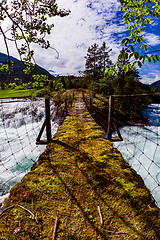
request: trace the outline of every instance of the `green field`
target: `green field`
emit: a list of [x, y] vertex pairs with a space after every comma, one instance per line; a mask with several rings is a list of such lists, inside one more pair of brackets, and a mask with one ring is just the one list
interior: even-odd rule
[[12, 98], [21, 97], [32, 96], [30, 95], [36, 91], [36, 89], [27, 89], [19, 90], [11, 89], [13, 90], [9, 89], [7, 90], [0, 90], [0, 98]]

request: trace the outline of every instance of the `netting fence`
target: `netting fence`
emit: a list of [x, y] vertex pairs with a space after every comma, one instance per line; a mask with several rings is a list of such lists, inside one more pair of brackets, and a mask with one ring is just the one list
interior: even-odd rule
[[[114, 107], [108, 106], [108, 112], [103, 112], [96, 108], [92, 102], [88, 101], [89, 109], [98, 122], [106, 131], [108, 136], [115, 146], [122, 154], [125, 160], [135, 169], [137, 173], [141, 175], [146, 185], [150, 190], [156, 202], [157, 206], [160, 206], [160, 125], [160, 104], [155, 102], [145, 106], [142, 112], [138, 114], [134, 111], [134, 117], [123, 122], [123, 118], [126, 118], [131, 110], [127, 106], [133, 97], [124, 96], [123, 98], [116, 96], [114, 99]], [[45, 120], [45, 100], [40, 98], [34, 101], [30, 99], [25, 98], [23, 99], [16, 99], [0, 100], [0, 202], [2, 203], [5, 197], [8, 196], [9, 190], [30, 170], [32, 165], [36, 162], [40, 154], [45, 150], [46, 146], [44, 145], [37, 145], [36, 142], [37, 137]], [[52, 121], [55, 117], [56, 108], [52, 102], [50, 106], [52, 128], [52, 137], [57, 130], [59, 124], [54, 121]], [[121, 106], [118, 105], [116, 101], [125, 103], [126, 108], [123, 108], [123, 112], [124, 116], [119, 117], [118, 113], [121, 111]], [[140, 100], [146, 96], [137, 97], [137, 106], [143, 101]], [[46, 139], [45, 130], [41, 138]]]
[[[160, 207], [160, 108], [159, 99], [157, 96], [153, 98], [149, 95], [145, 94], [144, 95], [120, 96], [109, 96], [107, 111], [106, 112], [102, 111], [95, 106], [93, 100], [85, 97], [84, 98], [90, 112], [95, 119], [103, 128], [106, 132], [106, 137], [113, 142], [113, 146], [119, 150], [124, 158], [132, 167], [143, 179], [146, 186], [150, 189], [152, 196], [153, 196], [157, 206]], [[145, 102], [150, 104], [144, 104], [144, 107], [142, 111], [138, 111], [140, 105]], [[128, 107], [132, 105], [132, 109]], [[160, 95], [158, 93], [154, 95]]]
[[[40, 154], [45, 150], [46, 146], [44, 145], [37, 145], [36, 140], [45, 119], [45, 100], [42, 98], [37, 99], [34, 101], [30, 99], [25, 98], [21, 99], [10, 99], [0, 100], [0, 202], [1, 204], [6, 196], [7, 196], [10, 189], [13, 186], [30, 170], [32, 166], [37, 160]], [[57, 129], [59, 124], [55, 121], [51, 121], [51, 135], [53, 136]], [[55, 117], [56, 108], [52, 102], [50, 106], [51, 120]], [[46, 133], [44, 130], [42, 137], [42, 139], [46, 139]]]

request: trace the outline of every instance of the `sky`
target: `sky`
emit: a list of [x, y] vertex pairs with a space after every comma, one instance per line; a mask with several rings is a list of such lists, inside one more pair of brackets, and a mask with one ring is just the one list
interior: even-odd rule
[[[92, 44], [97, 43], [100, 47], [104, 41], [108, 47], [112, 49], [110, 57], [114, 64], [121, 49], [121, 40], [128, 35], [128, 29], [127, 25], [123, 23], [121, 8], [121, 6], [118, 0], [57, 0], [57, 4], [60, 9], [64, 9], [72, 11], [69, 15], [63, 18], [57, 17], [52, 18], [52, 22], [55, 26], [52, 31], [52, 33], [48, 38], [52, 47], [58, 51], [59, 58], [56, 51], [52, 49], [45, 50], [35, 45], [32, 46], [35, 52], [35, 59], [37, 64], [48, 70], [51, 74], [68, 75], [79, 75], [79, 71], [85, 71], [85, 57], [87, 53], [87, 50]], [[143, 34], [146, 43], [150, 45], [150, 50], [160, 49], [160, 36], [158, 35], [160, 27], [160, 17], [159, 19], [155, 19], [151, 27], [147, 27]], [[146, 62], [146, 64], [139, 70], [142, 82], [148, 84], [149, 84], [160, 79], [160, 62], [155, 64]], [[11, 42], [10, 46], [11, 50], [10, 52], [13, 57], [19, 57]], [[4, 45], [0, 44], [0, 52], [6, 53]], [[2, 36], [0, 36], [0, 41], [2, 42]]]

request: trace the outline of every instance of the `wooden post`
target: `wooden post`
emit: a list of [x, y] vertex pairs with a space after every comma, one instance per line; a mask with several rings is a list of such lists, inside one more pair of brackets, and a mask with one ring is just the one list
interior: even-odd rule
[[67, 97], [65, 100], [65, 106], [66, 116], [68, 114], [67, 103]]
[[74, 91], [71, 98], [71, 109], [73, 104], [74, 98]]
[[90, 96], [90, 99], [89, 106], [91, 112], [92, 104], [92, 98]]
[[51, 131], [50, 116], [50, 99], [49, 98], [45, 98], [45, 107], [46, 121], [45, 119], [46, 124], [46, 128], [47, 142], [50, 142], [51, 140]]
[[118, 135], [118, 139], [116, 140], [120, 141], [123, 141], [123, 139], [120, 132], [118, 127], [117, 126], [115, 119], [113, 123], [113, 124], [116, 131]]
[[109, 99], [109, 105], [108, 118], [108, 122], [107, 137], [110, 141], [111, 140], [112, 134], [112, 129], [111, 125], [112, 127], [112, 122], [113, 108], [113, 102], [114, 104], [113, 96], [110, 96]]
[[85, 100], [84, 91], [83, 93], [82, 91], [82, 97], [85, 102]]
[[[36, 140], [36, 144], [42, 144], [42, 140], [40, 140], [44, 130], [46, 126], [46, 119], [43, 124], [39, 134]], [[43, 141], [44, 145], [45, 144], [47, 143]]]

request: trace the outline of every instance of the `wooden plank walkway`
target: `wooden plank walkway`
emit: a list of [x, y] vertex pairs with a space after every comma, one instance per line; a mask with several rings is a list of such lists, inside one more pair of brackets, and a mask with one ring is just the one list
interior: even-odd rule
[[59, 128], [53, 139], [32, 169], [10, 192], [10, 196], [4, 203], [5, 212], [1, 215], [0, 224], [1, 239], [42, 239], [48, 240], [55, 239], [59, 240], [72, 239], [141, 239], [160, 239], [160, 215], [159, 210], [155, 205], [149, 191], [145, 186], [141, 178], [124, 160], [119, 152], [113, 148], [112, 143], [108, 141], [104, 138], [105, 134], [102, 130], [95, 122], [87, 110], [83, 101], [81, 93], [76, 91], [73, 106], [64, 122]]

